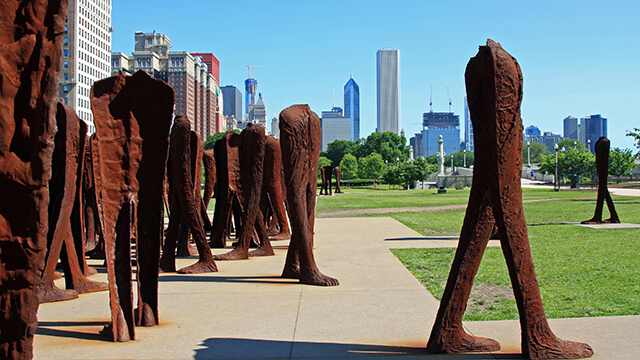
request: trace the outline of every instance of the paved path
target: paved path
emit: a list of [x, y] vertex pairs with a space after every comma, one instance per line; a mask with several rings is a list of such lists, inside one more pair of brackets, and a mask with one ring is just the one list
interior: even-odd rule
[[[110, 343], [97, 333], [109, 319], [107, 292], [82, 294], [78, 300], [41, 305], [34, 349], [35, 359], [318, 359], [325, 358], [392, 359], [515, 359], [520, 350], [518, 321], [468, 322], [464, 326], [475, 335], [494, 337], [503, 345], [502, 352], [494, 354], [468, 354], [453, 356], [427, 355], [424, 349], [439, 303], [401, 264], [388, 249], [399, 247], [431, 247], [456, 246], [456, 237], [426, 238], [391, 218], [365, 218], [317, 219], [316, 224], [316, 258], [322, 271], [340, 280], [340, 286], [328, 288], [305, 286], [279, 277], [284, 262], [286, 242], [276, 242], [276, 256], [233, 262], [219, 262], [220, 273], [196, 275], [160, 274], [160, 327], [136, 329], [137, 340], [125, 343]], [[559, 337], [589, 342], [595, 350], [594, 359], [637, 359], [637, 345], [640, 341], [640, 316], [551, 320], [551, 326]], [[196, 259], [179, 259], [179, 266], [189, 265]], [[94, 278], [107, 278], [103, 271]]]

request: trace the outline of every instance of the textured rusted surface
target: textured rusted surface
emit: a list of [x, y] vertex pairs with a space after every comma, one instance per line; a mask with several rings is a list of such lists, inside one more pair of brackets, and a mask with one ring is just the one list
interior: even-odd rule
[[462, 318], [476, 273], [493, 228], [497, 226], [503, 252], [505, 256], [520, 316], [523, 356], [530, 359], [579, 358], [592, 356], [592, 350], [588, 345], [559, 339], [552, 332], [547, 321], [533, 265], [522, 204], [522, 193], [520, 185], [522, 162], [522, 121], [520, 117], [520, 106], [522, 98], [522, 77], [518, 62], [495, 42], [488, 40], [486, 46], [481, 46], [477, 55], [469, 61], [465, 75], [468, 101], [474, 129], [476, 153], [473, 184], [456, 254], [427, 347], [431, 353], [448, 353], [497, 350], [501, 347], [495, 340], [471, 336], [463, 331]]
[[39, 301], [36, 288], [40, 280], [45, 261], [47, 238], [47, 211], [49, 200], [48, 185], [51, 175], [51, 159], [54, 146], [56, 102], [58, 95], [58, 72], [61, 64], [62, 42], [67, 6], [67, 0], [53, 1], [3, 1], [0, 14], [0, 87], [0, 207], [0, 359], [31, 359], [33, 338], [37, 324], [37, 312]]
[[264, 189], [268, 196], [265, 200], [268, 200], [263, 207], [263, 216], [268, 208], [272, 209], [273, 213], [273, 217], [277, 222], [277, 232], [270, 238], [273, 240], [287, 240], [291, 238], [291, 233], [286, 214], [285, 203], [285, 196], [286, 190], [283, 179], [282, 158], [280, 144], [279, 140], [271, 136], [266, 136], [264, 172]]
[[280, 139], [288, 205], [287, 209], [291, 225], [292, 233], [282, 277], [299, 279], [301, 283], [314, 285], [329, 286], [335, 286], [339, 284], [338, 280], [322, 274], [317, 267], [313, 254], [313, 239], [316, 198], [318, 165], [321, 141], [321, 132], [319, 118], [307, 105], [294, 105], [280, 112]]
[[249, 258], [249, 249], [254, 231], [258, 234], [260, 245], [257, 249], [251, 252], [251, 256], [265, 256], [274, 255], [266, 230], [266, 225], [260, 208], [261, 202], [266, 202], [266, 193], [263, 186], [266, 140], [265, 128], [248, 123], [246, 129], [241, 132], [240, 159], [241, 178], [244, 200], [242, 218], [242, 230], [235, 248], [230, 252], [216, 256], [216, 260], [240, 260]]
[[320, 191], [320, 195], [331, 195], [332, 189], [332, 173], [333, 167], [331, 166], [323, 166], [321, 168], [322, 186]]
[[336, 186], [335, 194], [336, 193], [342, 193], [341, 188], [340, 190], [341, 174], [341, 169], [338, 165], [334, 170], [335, 170]]
[[201, 214], [203, 218], [205, 231], [212, 231], [213, 227], [208, 215], [207, 210], [210, 200], [213, 195], [216, 184], [216, 170], [214, 153], [213, 149], [203, 151], [203, 163], [205, 183], [202, 199]]
[[[158, 265], [163, 224], [163, 187], [168, 149], [168, 137], [173, 109], [174, 94], [172, 88], [160, 81], [152, 79], [143, 70], [130, 77], [120, 73], [115, 76], [95, 83], [91, 90], [91, 98], [96, 128], [97, 151], [93, 153], [94, 175], [101, 229], [105, 242], [105, 254], [109, 277], [112, 324], [104, 329], [104, 333], [115, 341], [127, 341], [135, 338], [134, 325], [151, 326], [158, 324]], [[134, 315], [131, 258], [131, 241], [136, 240], [138, 295], [138, 305]]]
[[[38, 294], [41, 302], [49, 302], [76, 299], [79, 293], [107, 290], [108, 284], [90, 280], [84, 276], [84, 243], [80, 229], [82, 220], [78, 218], [79, 214], [76, 209], [76, 231], [72, 231], [72, 215], [75, 204], [81, 202], [81, 192], [78, 188], [78, 175], [81, 179], [86, 133], [86, 126], [83, 121], [78, 118], [74, 110], [58, 101], [56, 117], [58, 131], [55, 138], [55, 147], [52, 159], [52, 177], [49, 183], [49, 192], [50, 198], [49, 207], [48, 252], [45, 268], [38, 289]], [[57, 263], [61, 257], [65, 276], [66, 292], [54, 285], [54, 276]], [[64, 251], [61, 252], [64, 243]]]
[[194, 188], [191, 139], [192, 140], [189, 118], [182, 116], [176, 116], [171, 130], [170, 163], [171, 163], [169, 176], [170, 186], [170, 212], [169, 225], [167, 229], [160, 266], [163, 271], [175, 271], [175, 251], [181, 219], [185, 217], [199, 254], [199, 259], [196, 263], [179, 270], [178, 273], [193, 273], [216, 272], [217, 268], [207, 242], [200, 213], [200, 196], [194, 196]]
[[232, 214], [236, 224], [237, 235], [238, 239], [242, 228], [241, 223], [243, 198], [242, 193], [242, 187], [240, 171], [240, 157], [239, 148], [241, 140], [240, 135], [234, 132], [228, 132], [223, 138], [216, 142], [214, 149], [217, 180], [215, 191], [216, 201], [210, 241], [212, 247], [217, 248], [224, 248], [226, 245], [227, 236]]
[[96, 191], [94, 175], [94, 152], [97, 157], [97, 143], [94, 132], [87, 140], [85, 147], [85, 158], [83, 164], [82, 187], [83, 195], [82, 200], [83, 204], [85, 239], [85, 252], [90, 252], [92, 257], [104, 258], [104, 241], [101, 240], [101, 229], [98, 222], [99, 218], [97, 204]]
[[[584, 224], [621, 223], [618, 216], [607, 186], [609, 161], [610, 142], [606, 137], [602, 136], [596, 141], [595, 146], [596, 166], [598, 177], [598, 189], [596, 206], [594, 216], [593, 218], [582, 222]], [[610, 218], [603, 221], [602, 219], [603, 207], [605, 200], [610, 214]]]

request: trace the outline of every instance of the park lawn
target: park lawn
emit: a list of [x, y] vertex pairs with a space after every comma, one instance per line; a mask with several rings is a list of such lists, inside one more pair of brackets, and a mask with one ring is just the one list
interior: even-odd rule
[[[437, 194], [437, 189], [417, 190], [389, 190], [388, 185], [378, 185], [376, 189], [366, 188], [343, 188], [343, 194], [336, 194], [332, 196], [319, 196], [317, 201], [316, 212], [362, 209], [401, 207], [422, 207], [461, 204], [467, 204], [469, 195], [469, 187], [461, 190], [449, 189], [446, 194]], [[524, 188], [523, 193], [523, 199], [527, 200], [531, 199], [566, 198], [595, 198], [596, 194], [595, 190], [590, 189], [555, 192], [551, 189], [534, 189]]]
[[[598, 316], [640, 315], [640, 302], [637, 297], [640, 292], [640, 259], [637, 255], [640, 250], [640, 229], [606, 230], [595, 230], [561, 223], [565, 221], [575, 222], [591, 218], [596, 202], [577, 199], [550, 201], [524, 204], [525, 216], [529, 224], [528, 231], [532, 254], [547, 316], [551, 318]], [[518, 315], [504, 258], [500, 248], [487, 248], [476, 277], [464, 320], [494, 320], [517, 319]], [[455, 252], [453, 248], [437, 249], [397, 249], [392, 252], [437, 299], [441, 298]], [[464, 215], [463, 209], [436, 213], [399, 213], [386, 215], [395, 218], [422, 234], [429, 235], [436, 233], [448, 234], [460, 229]], [[640, 215], [637, 211], [640, 198], [614, 198], [617, 212], [623, 222], [640, 223]]]

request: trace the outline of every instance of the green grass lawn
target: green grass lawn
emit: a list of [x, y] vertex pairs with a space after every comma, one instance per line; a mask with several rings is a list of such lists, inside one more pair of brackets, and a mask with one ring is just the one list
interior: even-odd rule
[[[576, 222], [591, 218], [596, 204], [593, 200], [568, 199], [524, 204], [525, 216], [529, 225], [529, 238], [541, 292], [548, 318], [557, 318], [593, 316], [640, 315], [640, 256], [640, 229], [610, 230], [594, 230], [565, 224], [561, 222]], [[475, 280], [464, 320], [490, 320], [517, 319], [518, 315], [504, 258], [500, 248], [487, 248]], [[400, 260], [437, 299], [441, 298], [453, 258], [456, 249], [401, 249], [392, 251]], [[387, 214], [419, 232], [426, 235], [459, 233], [464, 216], [463, 209], [431, 213], [401, 213]], [[623, 222], [640, 223], [640, 198], [614, 198], [617, 212]]]

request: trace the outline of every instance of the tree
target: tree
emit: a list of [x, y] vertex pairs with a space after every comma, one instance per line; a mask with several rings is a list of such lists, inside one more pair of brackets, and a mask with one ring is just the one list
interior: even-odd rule
[[324, 166], [330, 166], [332, 165], [331, 160], [323, 156], [321, 156], [319, 157], [318, 168], [318, 177], [321, 178], [321, 168]]
[[[573, 174], [585, 177], [586, 176], [590, 177], [592, 175], [595, 165], [595, 157], [590, 151], [582, 151], [576, 148], [565, 149], [565, 151], [558, 150], [558, 171], [559, 177], [565, 177], [568, 175]], [[555, 174], [555, 154], [540, 154], [541, 164], [540, 171], [549, 173], [550, 174]]]
[[571, 148], [573, 148], [581, 151], [585, 151], [587, 146], [583, 143], [579, 141], [572, 139], [566, 139], [562, 140], [557, 143], [560, 150], [564, 147], [567, 150]]
[[385, 169], [385, 164], [383, 160], [381, 155], [377, 153], [373, 153], [368, 156], [359, 159], [358, 164], [358, 177], [362, 179], [378, 179], [383, 173]]
[[341, 177], [347, 180], [356, 178], [358, 169], [358, 164], [357, 160], [355, 156], [349, 153], [347, 153], [342, 159], [339, 165], [341, 169]]
[[355, 155], [357, 152], [360, 145], [352, 141], [344, 140], [336, 140], [331, 143], [327, 145], [327, 150], [320, 155], [324, 156], [332, 161], [331, 165], [335, 167], [339, 165], [341, 161], [346, 154], [350, 153]]
[[[530, 155], [530, 159], [531, 163], [536, 163], [541, 161], [540, 155], [544, 154], [546, 155], [551, 154], [547, 149], [546, 145], [542, 143], [535, 142], [531, 142], [529, 148]], [[526, 164], [528, 160], [528, 152], [526, 143], [525, 141], [522, 151], [524, 163]]]
[[636, 156], [639, 156], [640, 154], [640, 128], [634, 128], [633, 131], [629, 131], [628, 129], [626, 136], [632, 137], [635, 139], [636, 143], [635, 145], [638, 150], [639, 150], [636, 154]]
[[406, 183], [412, 186], [417, 182], [426, 180], [431, 174], [437, 171], [437, 165], [433, 164], [429, 164], [423, 157], [420, 157], [410, 162], [406, 162], [408, 168], [407, 171], [407, 177], [405, 180]]
[[224, 132], [220, 132], [215, 134], [208, 137], [204, 143], [204, 149], [207, 150], [213, 149], [216, 142], [224, 137], [229, 131], [235, 132], [239, 134], [241, 131], [237, 129], [233, 129]]
[[608, 173], [612, 176], [617, 176], [618, 178], [617, 182], [619, 183], [621, 176], [629, 173], [635, 167], [635, 163], [636, 155], [634, 155], [631, 149], [625, 149], [615, 148], [610, 150], [609, 159], [609, 168]]
[[[465, 162], [465, 152], [462, 150], [458, 151], [453, 154], [454, 158], [454, 166], [459, 167], [463, 167]], [[474, 153], [470, 151], [466, 151], [466, 165], [467, 167], [471, 167], [474, 163]]]
[[400, 185], [404, 183], [405, 179], [405, 174], [402, 168], [398, 166], [390, 166], [387, 170], [383, 175], [383, 181], [390, 185]]
[[408, 159], [409, 155], [409, 149], [406, 145], [406, 138], [398, 135], [390, 131], [382, 133], [375, 132], [369, 135], [359, 148], [356, 154], [358, 158], [366, 157], [375, 152], [381, 155], [383, 159], [391, 163], [396, 163], [397, 159], [404, 161]]

